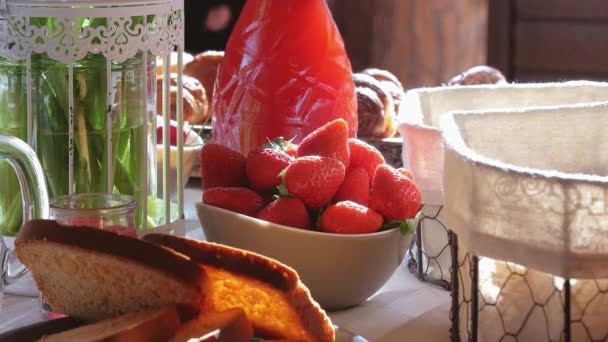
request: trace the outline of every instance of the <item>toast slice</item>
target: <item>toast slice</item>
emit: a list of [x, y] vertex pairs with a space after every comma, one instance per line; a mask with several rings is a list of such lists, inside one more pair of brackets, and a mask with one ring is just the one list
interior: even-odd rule
[[49, 220], [32, 220], [25, 224], [15, 242], [17, 256], [30, 270], [39, 289], [54, 311], [88, 322], [94, 322], [132, 312], [174, 304], [179, 304], [197, 311], [204, 301], [204, 288], [208, 281], [205, 272], [199, 264], [172, 250], [152, 243], [90, 227], [64, 226]]
[[293, 269], [272, 259], [250, 252], [218, 244], [203, 242], [161, 234], [148, 234], [143, 239], [168, 247], [188, 256], [202, 265], [210, 279], [210, 283], [202, 312], [223, 311], [234, 308], [242, 308], [251, 322], [256, 336], [274, 339], [285, 339], [301, 341], [316, 341], [321, 342], [334, 341], [334, 331], [330, 320], [326, 314], [311, 297], [307, 288], [301, 283], [297, 274]]
[[100, 341], [117, 342], [121, 341], [138, 342], [164, 342], [171, 338], [180, 327], [180, 319], [176, 307], [173, 305], [158, 309], [151, 309], [138, 312], [134, 312], [111, 319], [80, 327], [55, 334], [45, 336], [39, 341], [52, 342], [69, 342], [74, 341], [87, 342]]
[[5, 342], [13, 342], [36, 341], [43, 337], [43, 336], [57, 333], [76, 328], [83, 325], [84, 323], [73, 318], [69, 317], [63, 317], [61, 318], [45, 321], [22, 327], [0, 334], [0, 341]]
[[243, 310], [239, 308], [235, 308], [221, 312], [209, 312], [203, 313], [192, 320], [185, 323], [181, 327], [172, 338], [170, 342], [202, 341], [225, 342], [249, 342], [253, 337], [253, 330]]

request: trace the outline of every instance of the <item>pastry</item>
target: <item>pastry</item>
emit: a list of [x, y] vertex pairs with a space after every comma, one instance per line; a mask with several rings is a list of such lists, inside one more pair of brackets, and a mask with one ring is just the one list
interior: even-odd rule
[[[177, 73], [177, 52], [171, 52], [170, 57], [170, 73]], [[156, 56], [156, 70], [157, 76], [162, 76], [163, 72], [163, 56]], [[183, 52], [182, 63], [184, 67], [188, 63], [193, 60], [193, 56], [191, 54]]]
[[[213, 98], [214, 86], [217, 73], [224, 56], [224, 51], [205, 51], [194, 56], [193, 60], [184, 65], [184, 74], [199, 80], [205, 89], [210, 103]], [[208, 110], [211, 114], [213, 111], [212, 104], [211, 103]]]
[[482, 65], [473, 67], [462, 73], [452, 78], [448, 83], [448, 85], [471, 85], [490, 84], [505, 83], [506, 81], [505, 77], [499, 70], [492, 67]]
[[390, 83], [394, 84], [399, 90], [403, 91], [404, 89], [403, 85], [395, 75], [390, 72], [386, 70], [375, 68], [368, 68], [361, 71], [362, 74], [366, 74], [371, 76], [378, 81]]
[[393, 99], [394, 111], [395, 115], [398, 115], [399, 111], [399, 107], [402, 99], [404, 95], [404, 88], [402, 84], [396, 76], [390, 72], [386, 70], [374, 68], [369, 68], [362, 71], [361, 73], [369, 75], [379, 81], [381, 86], [390, 93]]
[[[208, 119], [208, 112], [209, 100], [205, 90], [199, 81], [191, 77], [183, 75], [182, 77], [183, 93], [183, 114], [184, 120], [194, 125], [205, 123]], [[176, 116], [177, 84], [177, 74], [171, 74], [170, 83], [170, 110], [171, 118], [175, 120]], [[162, 95], [163, 87], [162, 89], [163, 76], [157, 77], [157, 113], [162, 115], [162, 108], [163, 104]]]
[[357, 97], [358, 111], [358, 137], [363, 138], [385, 138], [394, 136], [396, 129], [395, 109], [392, 95], [381, 84], [381, 82], [366, 74], [357, 73], [353, 75]]

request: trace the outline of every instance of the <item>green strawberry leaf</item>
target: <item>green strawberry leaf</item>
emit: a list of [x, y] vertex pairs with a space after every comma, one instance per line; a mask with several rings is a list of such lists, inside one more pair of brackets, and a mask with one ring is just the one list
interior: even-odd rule
[[383, 225], [382, 230], [387, 230], [396, 228], [400, 228], [399, 229], [402, 235], [407, 235], [415, 232], [415, 220], [413, 219], [408, 219], [406, 220], [392, 220], [387, 222]]
[[409, 220], [402, 221], [400, 225], [400, 230], [401, 234], [405, 236], [405, 235], [412, 234], [415, 232], [415, 220], [413, 219], [407, 219]]
[[264, 144], [262, 148], [271, 148], [277, 150], [284, 151], [291, 145], [292, 145], [293, 138], [289, 140], [285, 140], [283, 136], [271, 140], [267, 138], [268, 142], [268, 143]]
[[279, 178], [280, 176], [282, 181], [281, 183], [277, 188], [278, 192], [278, 196], [285, 197], [289, 197], [290, 195], [285, 182], [285, 170], [284, 170], [279, 173]]

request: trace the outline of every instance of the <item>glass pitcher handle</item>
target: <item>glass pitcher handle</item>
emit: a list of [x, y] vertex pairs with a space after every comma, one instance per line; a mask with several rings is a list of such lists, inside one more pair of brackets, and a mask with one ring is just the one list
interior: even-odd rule
[[[36, 155], [29, 145], [17, 138], [0, 134], [0, 160], [7, 162], [15, 170], [21, 188], [23, 211], [23, 221], [24, 223], [32, 219], [39, 218], [43, 219], [48, 218], [49, 210], [49, 202], [47, 188], [43, 171]], [[13, 252], [7, 248], [1, 236], [0, 238], [0, 284], [0, 288], [15, 281], [27, 272], [27, 269], [13, 256]]]

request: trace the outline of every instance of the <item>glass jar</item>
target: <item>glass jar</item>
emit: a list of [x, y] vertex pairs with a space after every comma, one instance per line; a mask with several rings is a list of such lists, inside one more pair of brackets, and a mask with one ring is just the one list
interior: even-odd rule
[[[175, 51], [180, 65], [183, 48], [183, 4], [181, 0], [131, 0], [127, 1], [79, 0], [50, 1], [46, 0], [0, 0], [0, 127], [0, 132], [21, 138], [34, 149], [43, 167], [51, 198], [63, 195], [86, 193], [126, 194], [134, 197], [138, 204], [135, 215], [136, 227], [141, 228], [172, 224], [183, 226], [183, 184], [179, 184], [175, 202], [166, 195], [159, 199], [157, 191], [156, 150], [156, 104], [156, 60], [160, 57], [166, 64], [171, 64], [171, 52]], [[16, 179], [11, 169], [0, 163], [0, 232], [16, 235], [20, 225], [21, 213]], [[169, 129], [165, 129], [162, 146], [166, 161], [170, 157]], [[183, 142], [180, 135], [177, 140], [177, 169], [182, 168]], [[170, 84], [163, 82], [162, 103], [169, 103]], [[163, 126], [170, 126], [168, 106], [163, 106]], [[183, 125], [183, 111], [178, 106], [176, 121]], [[171, 167], [167, 162], [162, 164], [163, 170]], [[177, 72], [180, 84], [181, 68]]]
[[87, 226], [115, 232], [122, 235], [127, 235], [133, 237], [137, 237], [135, 219], [135, 210], [137, 203], [133, 197], [125, 195], [98, 193], [87, 193], [85, 194], [65, 195], [53, 199], [50, 203], [50, 218], [55, 220], [59, 223], [65, 225], [70, 225]]
[[[32, 61], [34, 92], [33, 110], [35, 114], [36, 130], [34, 145], [46, 175], [51, 198], [72, 193], [92, 193], [107, 192], [133, 196], [142, 204], [144, 194], [153, 195], [156, 191], [156, 186], [145, 182], [146, 162], [148, 168], [157, 166], [142, 158], [153, 157], [155, 153], [144, 153], [144, 133], [148, 131], [148, 146], [155, 146], [156, 116], [154, 112], [145, 113], [145, 108], [155, 108], [156, 67], [155, 58], [149, 57], [144, 69], [142, 52], [122, 63], [112, 62], [108, 73], [106, 58], [94, 53], [73, 64], [73, 104], [68, 103], [69, 82], [68, 71], [69, 66], [42, 55], [34, 55]], [[137, 207], [136, 222], [139, 227], [145, 222], [142, 208]], [[147, 73], [148, 86], [147, 98], [144, 97], [146, 84], [142, 83], [143, 73]], [[73, 129], [72, 138], [70, 142], [70, 123]], [[72, 122], [70, 122], [70, 107], [72, 111]], [[107, 127], [110, 118], [111, 130]]]
[[[156, 92], [156, 59], [149, 54], [145, 64], [142, 52], [123, 62], [111, 62], [109, 73], [107, 59], [99, 54], [92, 54], [72, 64], [72, 89], [70, 89], [69, 65], [53, 60], [45, 54], [33, 54], [31, 58], [32, 78], [32, 114], [34, 131], [31, 143], [37, 154], [45, 172], [50, 198], [75, 193], [91, 193], [106, 192], [133, 196], [142, 204], [144, 196], [156, 197], [156, 172], [149, 172], [151, 176], [145, 182], [144, 171], [156, 169], [155, 150], [144, 153], [144, 134], [148, 134], [147, 138], [149, 149], [155, 146], [156, 130], [155, 96]], [[15, 62], [0, 61], [0, 133], [28, 140], [27, 81], [25, 62]], [[0, 226], [4, 234], [16, 234], [21, 224], [21, 211], [19, 186], [13, 171], [6, 163], [0, 162], [0, 185], [4, 194], [0, 200]], [[141, 228], [145, 223], [142, 207], [136, 209], [136, 225]], [[143, 84], [145, 72], [148, 83]], [[69, 100], [71, 91], [73, 97], [72, 104]]]
[[[27, 96], [26, 69], [24, 64], [12, 62], [0, 57], [0, 134], [16, 137], [24, 141], [27, 141]], [[0, 212], [0, 235], [11, 236], [15, 236], [21, 226], [22, 216], [21, 194], [18, 180], [14, 171], [7, 161], [0, 160]]]

